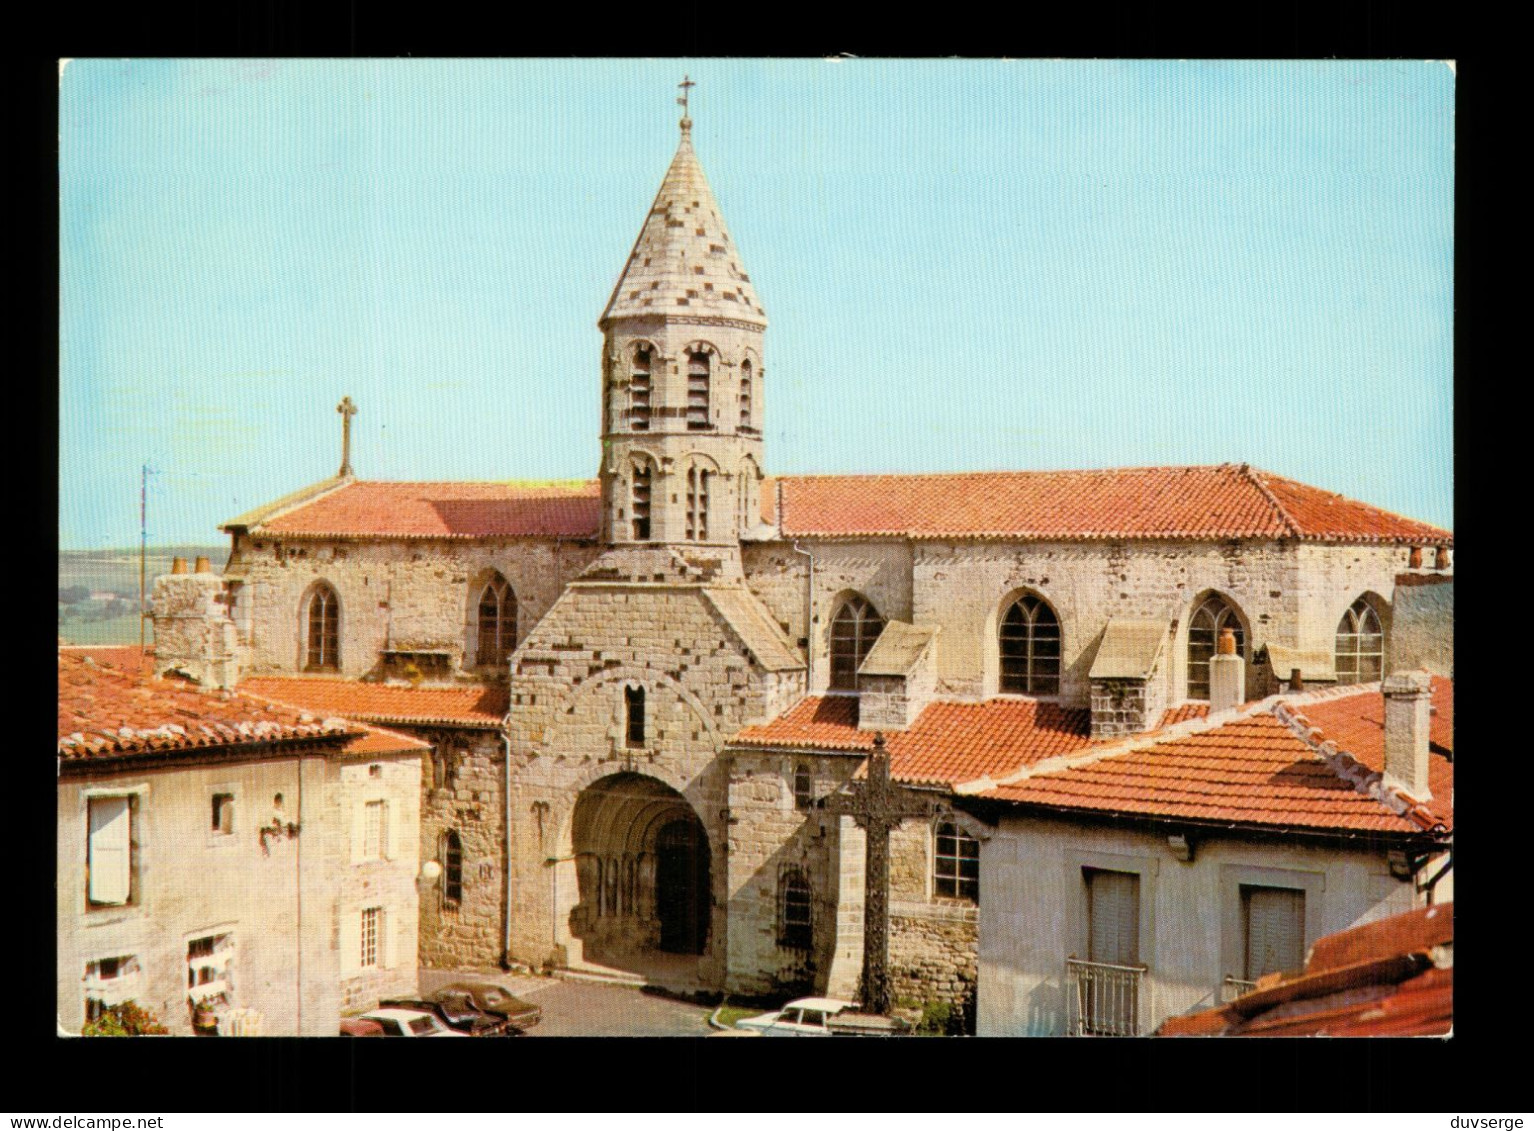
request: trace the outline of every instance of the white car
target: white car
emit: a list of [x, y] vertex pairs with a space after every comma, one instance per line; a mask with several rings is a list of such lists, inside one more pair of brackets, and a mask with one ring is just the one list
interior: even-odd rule
[[734, 1024], [736, 1029], [759, 1032], [762, 1036], [791, 1037], [832, 1035], [827, 1023], [829, 1019], [845, 1011], [855, 1011], [857, 1007], [855, 1003], [839, 999], [820, 997], [806, 997], [789, 1002], [781, 1009], [754, 1017], [739, 1020]]
[[447, 1028], [435, 1015], [422, 1011], [400, 1008], [379, 1008], [362, 1015], [361, 1019], [375, 1022], [383, 1028], [385, 1036], [425, 1037], [463, 1037], [469, 1035]]

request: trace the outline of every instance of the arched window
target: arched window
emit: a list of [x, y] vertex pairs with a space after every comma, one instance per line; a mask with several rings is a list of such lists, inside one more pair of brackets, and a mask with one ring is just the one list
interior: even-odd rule
[[754, 370], [750, 359], [744, 359], [741, 364], [739, 429], [748, 431], [752, 429], [753, 391]]
[[856, 673], [885, 626], [885, 621], [868, 601], [860, 596], [854, 595], [846, 599], [834, 616], [831, 627], [831, 663], [830, 686], [832, 690], [857, 690]]
[[952, 820], [945, 820], [936, 825], [934, 851], [934, 894], [941, 897], [960, 898], [978, 902], [979, 855], [979, 842]]
[[1000, 667], [999, 689], [1004, 692], [1035, 694], [1058, 694], [1060, 679], [1061, 634], [1058, 621], [1051, 607], [1038, 597], [1025, 594], [1013, 602], [1002, 616], [999, 628]]
[[711, 361], [709, 353], [701, 350], [694, 350], [688, 354], [688, 396], [686, 412], [687, 429], [692, 430], [707, 430], [710, 426], [710, 371]]
[[737, 517], [737, 528], [742, 534], [755, 526], [758, 520], [755, 516], [759, 510], [757, 467], [754, 461], [747, 457], [739, 464], [736, 474], [737, 491], [736, 495]]
[[778, 943], [780, 947], [795, 949], [809, 949], [812, 944], [812, 889], [803, 869], [789, 865], [780, 874], [778, 920]]
[[455, 830], [447, 830], [442, 834], [439, 848], [443, 870], [442, 879], [442, 898], [445, 906], [456, 906], [461, 903], [463, 892], [463, 860], [461, 838]]
[[1344, 614], [1336, 629], [1335, 650], [1335, 665], [1338, 683], [1370, 682], [1381, 678], [1383, 666], [1383, 628], [1377, 611], [1366, 597], [1360, 597]]
[[648, 431], [650, 422], [652, 377], [652, 351], [648, 345], [640, 345], [634, 349], [629, 388], [629, 424], [632, 431]]
[[813, 788], [811, 771], [808, 763], [800, 762], [795, 765], [793, 776], [793, 794], [796, 809], [804, 810], [809, 808], [813, 800]]
[[476, 664], [484, 666], [499, 666], [505, 664], [516, 643], [517, 600], [514, 593], [504, 578], [497, 573], [482, 589], [477, 607], [477, 631]]
[[642, 687], [628, 686], [625, 690], [626, 728], [626, 745], [631, 748], [642, 748], [645, 743], [645, 692]]
[[689, 468], [687, 475], [685, 536], [687, 540], [707, 541], [708, 533], [709, 486], [712, 472], [707, 469], [694, 466]]
[[633, 538], [637, 541], [648, 541], [650, 537], [651, 485], [651, 470], [648, 463], [634, 463], [632, 470], [632, 484], [631, 507]]
[[1232, 607], [1219, 595], [1211, 595], [1196, 608], [1189, 622], [1187, 668], [1187, 698], [1208, 700], [1210, 693], [1210, 661], [1215, 653], [1220, 630], [1227, 628], [1234, 631], [1237, 655], [1245, 656], [1244, 634], [1240, 620]]
[[307, 630], [306, 671], [339, 671], [339, 602], [335, 591], [327, 584], [322, 582], [315, 587], [309, 599], [307, 610]]

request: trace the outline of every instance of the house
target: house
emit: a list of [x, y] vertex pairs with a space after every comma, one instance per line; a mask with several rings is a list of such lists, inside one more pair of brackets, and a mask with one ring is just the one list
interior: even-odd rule
[[[767, 476], [764, 434], [770, 377], [764, 307], [704, 174], [684, 117], [679, 145], [597, 324], [603, 336], [591, 454], [596, 478], [566, 482], [392, 483], [357, 478], [345, 456], [339, 473], [228, 521], [228, 567], [175, 572], [155, 582], [156, 669], [402, 729], [433, 745], [433, 774], [422, 782], [422, 857], [438, 859], [446, 880], [429, 895], [419, 953], [427, 965], [512, 963], [631, 974], [672, 985], [755, 994], [855, 990], [862, 926], [862, 830], [815, 803], [850, 783], [878, 732], [887, 734], [895, 781], [931, 796], [942, 812], [894, 833], [892, 953], [899, 997], [971, 1007], [983, 970], [986, 907], [1014, 881], [982, 864], [981, 841], [1033, 835], [1011, 823], [1014, 799], [961, 791], [982, 778], [1008, 790], [1013, 776], [1205, 714], [1216, 691], [1242, 703], [1299, 683], [1366, 687], [1381, 679], [1400, 579], [1451, 579], [1451, 533], [1246, 464], [923, 475]], [[1067, 953], [1038, 940], [1038, 979], [1058, 978]], [[1222, 634], [1243, 663], [1233, 677], [1214, 661]]]
[[334, 1035], [341, 1015], [375, 1005], [382, 995], [415, 993], [417, 974], [418, 807], [424, 742], [392, 732], [279, 706], [247, 694], [198, 688], [182, 680], [141, 675], [131, 649], [59, 648], [57, 848], [58, 1021], [71, 1034], [112, 1006], [131, 1000], [152, 1011], [173, 1034], [214, 1031], [272, 1035]]
[[998, 779], [980, 779], [957, 787], [995, 824], [980, 853], [978, 1032], [985, 1035], [1144, 1034], [1173, 1016], [1231, 1000], [1275, 972], [1298, 969], [1322, 936], [1452, 898], [1453, 770], [1452, 683], [1425, 672], [1409, 672], [1374, 683], [1282, 694], [1173, 724], [1157, 732], [1088, 748]]

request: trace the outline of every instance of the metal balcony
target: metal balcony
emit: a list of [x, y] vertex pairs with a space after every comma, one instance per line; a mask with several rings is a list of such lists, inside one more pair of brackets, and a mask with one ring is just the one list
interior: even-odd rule
[[1066, 979], [1068, 994], [1068, 1036], [1135, 1036], [1140, 1034], [1139, 992], [1146, 967], [1098, 963], [1069, 958], [1066, 963]]

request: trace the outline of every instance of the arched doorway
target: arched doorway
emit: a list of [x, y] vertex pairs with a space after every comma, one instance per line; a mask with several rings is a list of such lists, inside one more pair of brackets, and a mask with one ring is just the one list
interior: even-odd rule
[[628, 772], [606, 776], [584, 789], [576, 803], [571, 834], [580, 896], [568, 919], [571, 933], [582, 941], [583, 956], [596, 964], [643, 972], [660, 972], [669, 955], [702, 956], [708, 949], [711, 900], [711, 862], [707, 833], [693, 808], [684, 796], [655, 778]]

